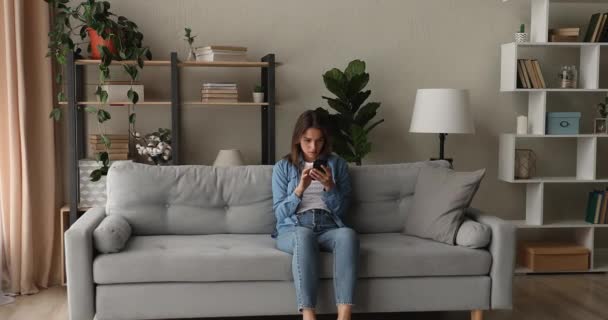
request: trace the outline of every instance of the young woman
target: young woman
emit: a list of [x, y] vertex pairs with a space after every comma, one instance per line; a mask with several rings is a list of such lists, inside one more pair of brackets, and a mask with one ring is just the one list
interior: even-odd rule
[[[291, 152], [274, 165], [272, 179], [273, 207], [277, 222], [276, 229], [272, 236], [277, 239], [277, 249], [293, 255], [292, 268], [298, 308], [305, 320], [315, 319], [315, 310], [319, 273], [320, 250], [333, 252], [333, 282], [339, 320], [350, 320], [357, 272], [357, 262], [359, 251], [359, 241], [354, 230], [345, 226], [341, 219], [346, 213], [351, 193], [350, 178], [346, 161], [331, 152], [330, 138], [327, 127], [322, 123], [320, 115], [309, 109], [298, 118], [292, 135]], [[321, 169], [313, 169], [313, 162], [318, 159], [326, 160], [328, 164]]]

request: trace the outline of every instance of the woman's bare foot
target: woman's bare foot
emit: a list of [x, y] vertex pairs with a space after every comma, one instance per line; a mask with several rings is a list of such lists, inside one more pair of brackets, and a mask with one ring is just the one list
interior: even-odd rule
[[315, 309], [303, 308], [302, 314], [303, 316], [303, 320], [316, 320], [316, 316], [314, 310]]
[[351, 315], [352, 305], [344, 304], [338, 304], [338, 320], [351, 320]]

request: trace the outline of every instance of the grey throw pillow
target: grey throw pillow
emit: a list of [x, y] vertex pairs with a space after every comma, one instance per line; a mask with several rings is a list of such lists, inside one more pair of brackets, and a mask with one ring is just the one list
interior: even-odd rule
[[452, 245], [454, 245], [458, 229], [464, 218], [464, 211], [470, 204], [485, 173], [485, 169], [472, 172], [459, 172], [446, 168], [424, 167], [419, 173], [414, 193], [412, 207], [406, 217], [403, 233], [406, 234], [434, 240]]
[[106, 216], [93, 232], [93, 236], [95, 248], [100, 252], [105, 253], [113, 253], [118, 252], [123, 249], [130, 236], [132, 231], [130, 225], [123, 217], [116, 215], [109, 215], [111, 216]]
[[492, 233], [490, 227], [475, 221], [468, 218], [465, 218], [464, 222], [461, 225], [458, 230], [456, 238], [456, 245], [461, 246], [472, 248], [483, 248], [487, 246], [490, 242]]

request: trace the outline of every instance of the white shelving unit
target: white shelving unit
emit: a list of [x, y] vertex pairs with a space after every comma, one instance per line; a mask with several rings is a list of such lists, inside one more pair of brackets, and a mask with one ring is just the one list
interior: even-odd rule
[[[551, 212], [545, 212], [544, 207], [545, 184], [608, 184], [608, 179], [598, 179], [596, 174], [598, 139], [608, 139], [608, 135], [590, 134], [562, 135], [546, 135], [547, 94], [554, 92], [583, 93], [596, 92], [608, 92], [608, 88], [600, 88], [600, 58], [602, 50], [608, 50], [608, 43], [556, 43], [548, 42], [549, 18], [549, 6], [554, 3], [604, 3], [608, 4], [608, 0], [531, 0], [530, 43], [508, 43], [501, 45], [501, 69], [500, 92], [522, 92], [528, 95], [528, 134], [521, 135], [508, 133], [499, 136], [499, 158], [498, 179], [509, 183], [526, 184], [526, 205], [525, 220], [515, 220], [511, 222], [518, 227], [518, 242], [533, 240], [549, 240], [573, 242], [587, 247], [591, 251], [589, 272], [608, 272], [608, 244], [596, 240], [598, 233], [608, 233], [608, 225], [594, 225], [584, 221], [584, 209], [585, 203], [581, 204], [581, 211], [572, 216], [579, 216], [581, 220], [559, 220], [551, 219]], [[524, 48], [543, 48], [547, 50], [570, 48], [579, 49], [579, 89], [548, 88], [544, 89], [527, 89], [517, 88], [517, 60]], [[576, 175], [560, 177], [536, 177], [524, 180], [515, 179], [515, 152], [518, 141], [524, 139], [576, 139]], [[533, 271], [522, 267], [516, 267], [516, 273], [529, 274]]]

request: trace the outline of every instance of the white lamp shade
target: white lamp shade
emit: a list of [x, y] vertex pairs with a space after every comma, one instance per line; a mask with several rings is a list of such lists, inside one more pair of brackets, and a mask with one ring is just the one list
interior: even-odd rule
[[214, 162], [213, 166], [221, 167], [240, 166], [244, 166], [244, 161], [242, 155], [238, 149], [231, 149], [227, 150], [220, 150]]
[[474, 125], [469, 106], [469, 95], [467, 90], [457, 89], [419, 89], [417, 91], [415, 104], [410, 126], [410, 132], [431, 133], [442, 133], [453, 134], [458, 133], [462, 134], [471, 133], [475, 133]]

